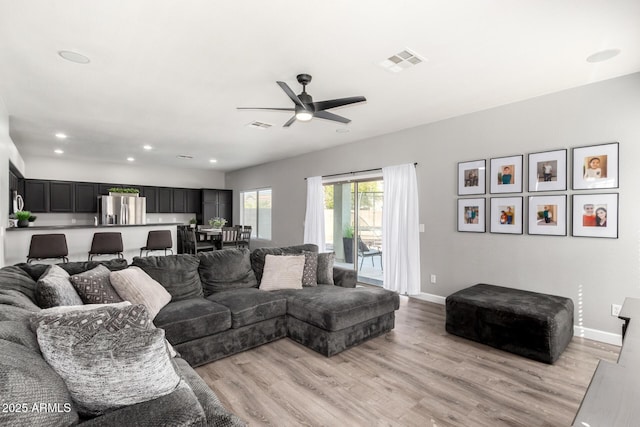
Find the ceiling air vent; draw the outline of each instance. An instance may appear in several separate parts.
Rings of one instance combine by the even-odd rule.
[[[176,157],[179,159],[185,160],[189,160],[193,159],[193,156],[189,155],[177,155]]]
[[[258,121],[255,121],[248,124],[248,126],[252,128],[264,130],[273,126],[270,124]]]
[[[404,50],[396,54],[391,56],[379,63],[380,66],[392,72],[399,72],[425,61],[426,60],[422,58],[415,53],[408,49],[404,49]]]

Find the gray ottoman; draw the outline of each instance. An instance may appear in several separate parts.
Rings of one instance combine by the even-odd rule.
[[[573,337],[573,315],[574,307],[571,299],[563,297],[485,284],[479,284],[459,291],[446,298],[446,331],[450,333],[529,358],[547,363],[554,363],[559,357]]]

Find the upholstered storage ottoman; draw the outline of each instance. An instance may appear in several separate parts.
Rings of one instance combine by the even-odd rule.
[[[573,337],[573,315],[574,307],[571,299],[563,297],[520,290],[486,284],[479,284],[459,291],[446,298],[446,331],[450,333],[529,358],[547,363],[554,363],[559,357]]]
[[[358,344],[394,329],[395,312],[399,307],[399,294],[383,289],[358,287],[353,289],[330,285],[319,285],[315,287],[309,287],[298,290],[273,291],[287,297],[287,333],[290,338],[328,357],[332,356]]]

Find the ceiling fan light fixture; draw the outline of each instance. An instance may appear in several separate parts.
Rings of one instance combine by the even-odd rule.
[[[295,113],[297,114],[295,115],[297,120],[305,122],[305,121],[309,121],[313,118],[313,114],[310,112],[305,110],[301,110]]]

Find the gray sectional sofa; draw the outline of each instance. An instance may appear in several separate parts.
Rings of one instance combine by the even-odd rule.
[[[223,407],[215,394],[192,368],[281,338],[288,337],[326,356],[331,356],[394,328],[394,312],[399,306],[399,298],[396,293],[380,289],[356,288],[354,273],[338,268],[317,275],[327,282],[304,288],[267,291],[259,289],[266,255],[317,253],[316,245],[302,245],[293,247],[257,249],[251,253],[246,249],[228,249],[200,254],[196,257],[191,255],[135,258],[132,263],[164,286],[171,296],[171,301],[161,309],[153,321],[180,355],[173,359],[176,372],[190,387],[177,389],[171,393],[156,399],[124,407],[90,419],[81,419],[74,407],[50,406],[48,411],[16,412],[16,405],[0,413],[0,425],[70,425],[78,423],[89,425],[195,425],[228,426],[243,425],[242,421]],[[21,264],[0,269],[0,399],[2,403],[29,404],[42,402],[62,405],[72,401],[64,382],[46,362],[40,352],[35,334],[29,327],[29,318],[41,310],[36,303],[36,281],[49,268],[45,265]],[[71,274],[87,271],[102,263],[112,271],[128,267],[124,259],[102,262],[85,262],[57,264]]]

